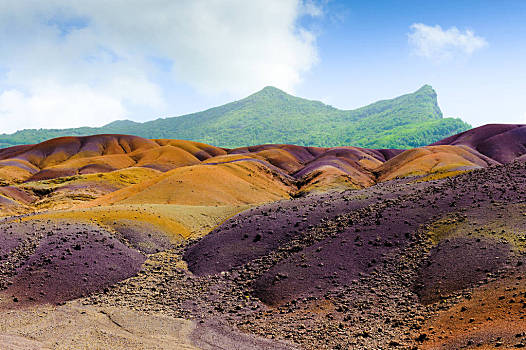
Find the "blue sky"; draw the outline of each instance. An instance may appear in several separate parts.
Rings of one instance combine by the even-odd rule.
[[[444,115],[459,117],[475,126],[491,123],[526,123],[526,1],[412,1],[188,0],[115,0],[110,2],[99,0],[51,0],[44,2],[34,0],[0,1],[0,133],[26,128],[92,126],[103,125],[119,118],[142,121],[194,112],[242,98],[270,84],[298,96],[319,100],[342,109],[349,109],[416,90],[424,84],[431,84],[437,91]]]
[[[385,1],[363,2],[330,2],[328,10],[345,8],[346,17],[343,22],[326,23],[318,40],[320,63],[313,68],[297,91],[301,95],[312,97],[319,96],[338,107],[347,108],[356,107],[380,98],[385,98],[413,90],[424,84],[431,84],[438,92],[440,105],[445,115],[461,117],[474,125],[496,122],[526,123],[526,2],[520,1]],[[471,30],[486,41],[487,45],[468,55],[459,55],[447,60],[439,61],[416,55],[413,46],[407,41],[412,23],[421,23],[431,26],[439,25],[445,30],[456,26],[460,31]]]

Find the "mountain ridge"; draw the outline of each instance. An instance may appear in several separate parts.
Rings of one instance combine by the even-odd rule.
[[[310,146],[329,147],[349,145],[371,148],[411,148],[433,143],[451,135],[470,129],[470,125],[459,119],[451,118],[444,118],[438,105],[436,91],[429,85],[425,85],[416,91],[392,99],[382,100],[354,110],[341,110],[319,101],[305,99],[291,95],[279,89],[269,86],[242,99],[202,111],[176,117],[161,118],[141,123],[128,120],[117,120],[100,127],[86,127],[63,129],[26,129],[10,134],[0,134],[0,147],[42,142],[47,139],[63,136],[82,136],[96,134],[128,134],[153,139],[163,138],[192,140],[223,147],[234,148],[248,145],[282,143]]]

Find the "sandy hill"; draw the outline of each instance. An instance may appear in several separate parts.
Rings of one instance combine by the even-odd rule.
[[[525,152],[526,136],[523,125],[485,125],[432,145],[406,150],[357,148],[351,146],[327,148],[280,144],[270,144],[227,149],[196,142],[120,135],[57,138],[38,144],[0,149],[0,309],[7,317],[0,319],[0,347],[102,348],[165,348],[170,333],[174,343],[187,346],[258,349],[387,348],[457,349],[462,348],[520,348],[526,346],[526,297]],[[79,333],[73,330],[70,321],[83,325]],[[155,329],[156,335],[141,333],[140,329]]]

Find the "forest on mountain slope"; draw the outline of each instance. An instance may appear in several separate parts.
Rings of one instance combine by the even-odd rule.
[[[228,148],[271,143],[292,144],[310,146],[331,147],[348,145],[371,148],[413,148],[429,144],[454,134],[470,129],[470,125],[457,118],[444,118],[437,102],[437,94],[431,86],[425,85],[415,92],[392,99],[380,101],[354,110],[340,110],[326,104],[293,96],[273,87],[266,87],[260,91],[241,100],[203,111],[178,117],[162,118],[142,123],[126,120],[116,121],[101,127],[86,127],[63,129],[26,129],[10,134],[0,134],[0,148],[23,144],[33,144],[52,138],[63,136],[82,136],[96,134],[127,134],[156,139],[163,138],[193,140]]]

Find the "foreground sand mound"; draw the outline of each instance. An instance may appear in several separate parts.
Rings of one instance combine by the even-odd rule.
[[[0,255],[2,259],[2,288],[7,288],[1,292],[0,306],[19,305],[35,303],[58,303],[76,298],[100,290],[135,274],[145,259],[144,255],[132,248],[103,228],[85,223],[61,220],[54,221],[46,220],[17,221],[4,220],[0,225]],[[141,239],[149,239],[145,236]]]
[[[59,307],[43,306],[7,311],[6,316],[0,320],[0,346],[1,350],[82,349],[97,350],[102,349],[125,350],[161,349],[176,350],[221,349],[258,350],[268,349],[285,350],[295,349],[292,345],[242,333],[236,330],[214,322],[198,323],[194,321],[159,314],[155,315],[147,314],[128,308],[116,307],[99,307],[73,302]]]
[[[456,177],[426,182],[399,181],[375,186],[359,191],[314,195],[289,201],[281,201],[250,209],[233,217],[199,241],[189,245],[184,254],[189,269],[202,280],[222,278],[223,284],[233,283],[233,291],[242,286],[256,298],[276,310],[263,312],[254,316],[254,321],[266,323],[267,327],[251,325],[247,328],[261,330],[276,327],[291,335],[302,325],[312,331],[320,327],[321,343],[332,341],[323,332],[337,326],[333,336],[348,341],[338,344],[363,348],[384,347],[372,340],[386,336],[385,344],[444,344],[450,349],[457,349],[470,344],[492,347],[507,343],[510,348],[522,343],[521,329],[526,325],[526,290],[522,282],[526,277],[526,239],[524,235],[524,204],[526,189],[522,179],[526,174],[526,167],[518,162],[511,165],[477,169]],[[490,290],[484,286],[502,279],[509,282],[501,282],[503,295],[489,298],[481,297]],[[420,330],[410,337],[402,336],[393,340],[405,321],[406,314],[409,328]],[[448,307],[436,322],[429,318],[429,329],[417,327],[418,319],[425,320]],[[466,310],[452,306],[458,302],[464,303]],[[327,320],[327,329],[319,326],[320,320]],[[305,337],[304,347],[310,348],[309,337]],[[474,310],[484,310],[484,319]],[[451,329],[455,336],[444,337]],[[364,330],[363,323],[373,325]]]

